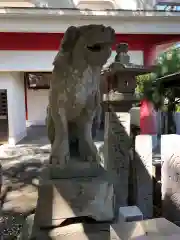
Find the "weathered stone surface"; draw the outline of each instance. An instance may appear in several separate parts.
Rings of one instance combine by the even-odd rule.
[[[100,75],[102,67],[110,56],[111,52],[111,46],[114,40],[115,34],[114,30],[110,27],[106,27],[102,25],[89,25],[77,27],[73,26],[68,28],[61,43],[60,50],[56,56],[53,63],[54,67],[50,84],[49,105],[48,105],[46,122],[48,131],[48,136],[52,145],[50,161],[54,165],[58,164],[63,168],[65,167],[70,157],[68,136],[71,135],[79,140],[79,152],[82,158],[91,161],[96,161],[100,164],[100,159],[96,147],[93,142],[91,134],[92,123],[96,110],[100,104]],[[74,126],[72,131],[70,133],[69,128],[72,124]]]
[[[179,147],[180,135],[164,135],[161,140],[162,162],[161,181],[162,179],[162,213],[164,217],[180,226],[180,149]]]
[[[88,175],[88,169],[87,172],[84,172],[84,176],[81,175],[77,178],[77,171],[75,177],[71,177],[58,179],[47,180],[41,181],[39,188],[39,194],[37,207],[36,212],[36,220],[39,226],[56,226],[60,224],[65,220],[71,218],[80,217],[84,217],[84,216],[92,218],[97,221],[111,221],[114,217],[114,191],[112,183],[109,183],[109,180],[106,175],[101,175],[93,177]]]
[[[89,224],[75,223],[77,224],[66,225],[68,226],[54,228],[53,230],[41,230],[37,229],[32,233],[31,237],[35,237],[36,240],[42,240],[40,239],[47,240],[75,240],[73,239],[82,240],[91,240],[89,239],[96,240],[110,240],[110,225],[108,224]],[[30,240],[29,235],[27,232],[30,233],[32,230],[32,217],[31,220],[29,218],[29,222],[25,224],[23,230],[24,230],[22,235],[21,233],[21,237],[20,240]]]
[[[120,207],[119,210],[119,216],[118,221],[130,222],[134,221],[138,221],[143,220],[143,215],[139,208],[136,206],[129,206],[125,207]]]
[[[152,158],[152,141],[153,137],[149,135],[140,135],[136,137],[135,142],[135,146],[136,154],[134,164],[136,171],[137,184],[136,189],[137,189],[136,204],[139,207],[143,214],[144,219],[149,218],[151,218],[153,214],[153,182],[152,175],[153,177]]]
[[[128,186],[129,170],[130,152],[131,144],[129,136],[130,132],[130,113],[111,112],[107,112],[106,115],[105,122],[106,126],[105,129],[105,145],[104,149],[105,161],[105,168],[112,173],[114,177],[115,185],[115,189],[116,199],[118,207],[122,206],[126,206],[128,203]]]
[[[42,182],[44,177],[47,178],[50,176],[50,179],[63,179],[79,177],[96,177],[102,175],[107,175],[103,168],[95,163],[86,162],[78,161],[79,160],[74,158],[72,159],[71,157],[72,164],[70,161],[67,165],[65,169],[62,169],[59,165],[56,167],[55,167],[51,164],[46,165],[46,166],[43,170],[42,168],[42,173],[40,176],[44,175],[43,176],[43,177],[40,177],[40,181],[42,178]]]
[[[180,235],[180,228],[175,225],[167,220],[163,218],[158,218],[156,219],[146,220],[135,222],[120,222],[116,224],[112,224],[111,227],[111,238],[109,239],[118,240],[140,240],[138,239],[145,240],[157,240],[162,239],[160,240],[167,239],[173,239],[172,236],[178,234],[176,235]]]

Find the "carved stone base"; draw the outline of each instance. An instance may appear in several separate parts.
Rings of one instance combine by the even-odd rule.
[[[96,168],[84,169],[79,169],[79,175],[76,167],[73,171],[73,167],[62,170],[57,168],[56,171],[54,168],[54,175],[59,175],[59,179],[48,179],[48,175],[52,174],[52,169],[45,168],[42,174],[42,179],[39,188],[39,194],[35,218],[35,221],[38,226],[42,228],[53,227],[59,226],[61,224],[66,220],[79,217],[85,217],[90,218],[97,221],[112,221],[114,218],[114,191],[112,183],[111,184],[109,180],[106,172],[100,167]]]

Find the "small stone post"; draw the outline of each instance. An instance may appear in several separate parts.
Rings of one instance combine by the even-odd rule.
[[[136,173],[136,181],[137,185],[136,188],[137,192],[136,199],[136,204],[140,209],[142,212],[145,219],[147,218],[151,218],[153,215],[153,176],[152,155],[152,146],[153,136],[147,135],[139,135],[136,137],[135,144],[135,152],[134,165]]]
[[[108,112],[105,116],[105,121],[108,126],[106,124],[105,133],[105,168],[110,171],[115,178],[115,187],[116,199],[118,206],[126,206],[128,202],[128,188],[129,182],[128,184],[129,172],[130,150],[131,145],[129,137],[130,131],[130,114],[127,112]]]

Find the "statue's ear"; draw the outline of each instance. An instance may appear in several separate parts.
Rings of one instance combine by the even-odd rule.
[[[61,48],[66,52],[67,51],[71,51],[73,48],[76,42],[79,37],[79,33],[80,33],[78,28],[74,26],[72,26],[68,28],[65,33],[61,44]]]
[[[80,33],[79,28],[78,28],[74,26],[70,26],[66,31],[63,38],[61,42],[60,49],[53,62],[53,65],[59,65],[59,61],[61,62],[60,58],[63,56],[65,57],[67,55],[68,58],[69,56],[73,50],[74,47],[80,35]],[[65,60],[64,58],[63,61]]]

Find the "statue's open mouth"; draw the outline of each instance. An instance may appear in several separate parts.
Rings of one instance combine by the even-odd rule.
[[[88,45],[87,48],[88,50],[94,52],[100,52],[101,51],[103,47],[102,44],[100,44],[96,43],[98,44]]]

